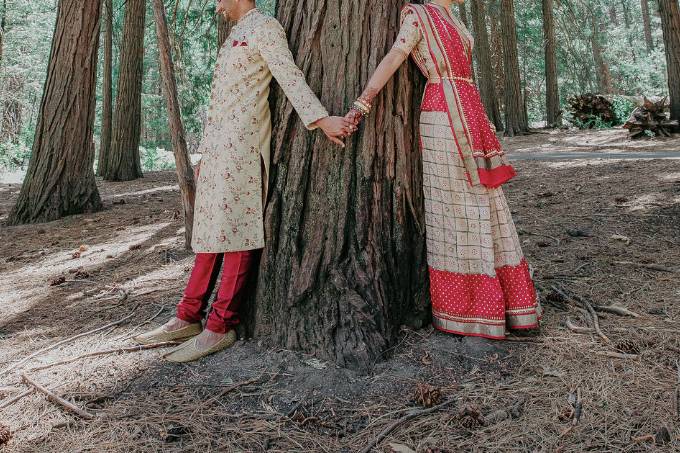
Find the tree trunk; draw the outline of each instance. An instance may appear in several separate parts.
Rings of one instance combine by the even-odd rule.
[[[139,147],[141,132],[141,99],[143,75],[145,4],[145,0],[127,0],[126,7],[120,56],[120,63],[116,103],[113,121],[112,141],[109,161],[103,174],[104,179],[114,181],[126,181],[142,177]]]
[[[99,18],[101,1],[61,0],[58,5],[56,22],[45,84],[29,167],[18,200],[9,217],[9,225],[51,221],[67,215],[89,212],[101,209],[101,200],[96,186],[93,168],[94,152],[92,137],[94,121],[97,60],[99,40]]]
[[[6,16],[7,12],[6,11],[7,8],[6,4],[6,0],[3,0],[1,17],[0,20],[0,65],[1,67],[4,54],[4,36],[6,24]]]
[[[178,179],[181,192],[185,223],[185,247],[191,250],[191,244],[193,221],[193,213],[195,194],[195,183],[186,143],[184,127],[182,123],[173,64],[166,16],[163,0],[153,0],[154,14],[156,25],[158,48],[164,94],[166,98],[170,129]]]
[[[652,36],[651,25],[651,20],[649,8],[649,0],[641,0],[641,11],[643,22],[645,40],[648,52],[650,52],[654,49],[654,45]]]
[[[503,50],[505,74],[505,82],[504,86],[505,96],[505,135],[512,136],[527,133],[529,129],[524,104],[521,87],[519,64],[517,46],[517,41],[514,8],[514,0],[501,0],[501,24],[503,43]]]
[[[5,142],[9,141],[13,143],[18,143],[23,121],[22,114],[21,98],[24,87],[24,80],[22,74],[12,74],[7,76],[5,80],[6,86],[5,90],[6,98],[2,110],[2,121],[0,125],[0,142]]]
[[[503,130],[503,123],[498,104],[498,99],[494,85],[494,75],[489,44],[489,39],[485,21],[485,11],[484,0],[473,0],[471,4],[471,12],[475,43],[474,54],[476,58],[478,70],[477,75],[477,82],[479,86],[481,97],[486,110],[487,115],[494,124],[497,130]]]
[[[600,28],[601,26],[598,13],[594,8],[591,8],[590,14],[591,28],[591,46],[596,69],[596,78],[600,94],[612,94],[614,91],[609,66],[605,59],[603,54],[601,32]]]
[[[468,28],[470,28],[469,24],[466,10],[464,1],[463,3],[459,3],[458,7],[459,9],[459,14],[460,18],[464,25]]]
[[[103,8],[105,29],[104,32],[104,48],[102,98],[102,113],[101,138],[99,155],[98,159],[97,174],[101,176],[105,174],[110,155],[111,143],[112,121],[113,108],[112,105],[112,80],[113,58],[113,15],[112,0],[104,0]]]
[[[373,112],[343,150],[329,143],[319,132],[310,133],[303,127],[279,88],[274,91],[271,189],[265,215],[266,244],[261,262],[254,320],[256,335],[266,335],[281,347],[305,350],[340,365],[366,370],[394,344],[402,324],[421,326],[430,318],[423,218],[422,171],[418,141],[418,111],[424,81],[412,63],[404,64],[373,104]],[[354,0],[278,0],[278,17],[289,34],[292,51],[311,85],[331,113],[344,114],[361,91],[382,57],[390,50],[397,33],[402,1],[358,2]]]
[[[546,87],[546,98],[547,126],[551,128],[561,126],[561,117],[557,73],[556,44],[553,11],[553,0],[543,0],[542,4],[543,8],[543,20],[545,55]]]
[[[218,37],[217,41],[218,45],[218,51],[222,46],[229,34],[231,27],[231,23],[227,22],[222,15],[216,15],[218,33]]]
[[[499,111],[503,114],[505,110],[504,101],[504,94],[505,74],[503,58],[503,41],[500,30],[500,7],[499,0],[493,0],[488,3],[489,8],[487,11],[484,19],[489,21],[490,43],[491,58],[493,71],[492,72],[497,102],[499,105]],[[501,117],[501,125],[496,125],[497,131],[503,131],[505,126]]]
[[[678,5],[678,0],[658,0],[664,40],[667,65],[670,102],[670,116],[671,120],[680,120],[680,9]]]

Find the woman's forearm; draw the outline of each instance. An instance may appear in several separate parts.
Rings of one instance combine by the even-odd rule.
[[[384,87],[398,69],[408,57],[405,53],[395,49],[392,49],[383,59],[374,72],[361,96],[362,99],[370,103]]]

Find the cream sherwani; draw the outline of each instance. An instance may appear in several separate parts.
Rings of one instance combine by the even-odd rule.
[[[263,200],[266,196],[270,156],[271,118],[268,100],[270,81],[274,76],[306,126],[312,130],[312,123],[329,115],[307,84],[290,51],[284,30],[277,20],[254,9],[241,18],[231,31],[219,53],[214,74],[208,118],[199,150],[202,154],[201,169],[197,184],[192,246],[194,251],[200,253],[218,253],[250,250],[264,247]]]

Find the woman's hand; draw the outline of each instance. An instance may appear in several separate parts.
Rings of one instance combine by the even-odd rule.
[[[357,129],[356,125],[345,117],[329,116],[330,117],[323,118],[317,121],[316,124],[325,134],[331,141],[342,147],[345,146],[341,139],[350,136]]]
[[[350,121],[355,125],[356,128],[363,118],[363,115],[357,110],[353,108],[354,109],[350,109],[348,113],[346,114],[345,118]]]

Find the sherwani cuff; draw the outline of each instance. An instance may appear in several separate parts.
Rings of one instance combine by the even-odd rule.
[[[314,130],[318,128],[317,122],[320,120],[329,116],[329,113],[323,108],[320,109],[307,111],[303,114],[300,115],[303,122],[305,126],[308,130]]]

